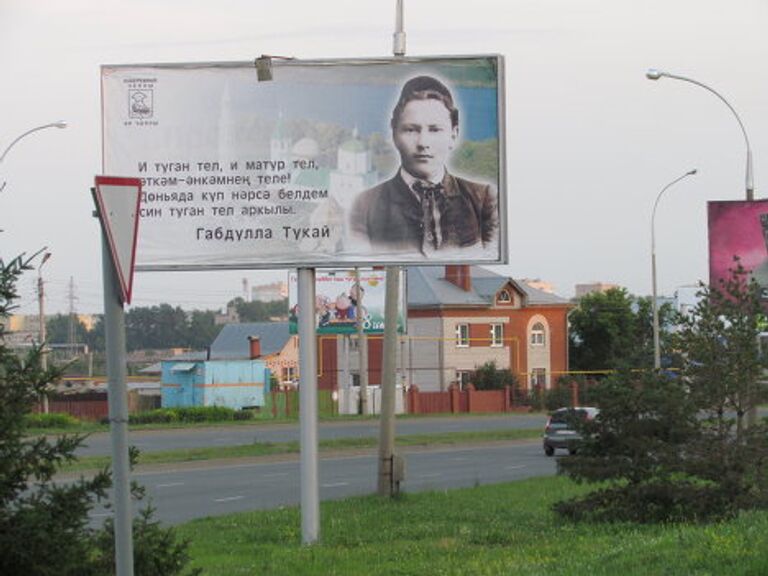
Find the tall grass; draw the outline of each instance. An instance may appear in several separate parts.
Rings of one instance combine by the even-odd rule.
[[[745,513],[733,521],[710,525],[575,525],[562,521],[550,511],[551,503],[586,490],[559,476],[470,489],[406,495],[391,502],[374,496],[322,504],[321,542],[312,546],[301,546],[300,512],[295,508],[240,514],[194,521],[179,527],[180,534],[191,539],[192,562],[210,576],[264,574],[279,575],[464,575],[471,576],[526,575],[626,576],[639,575],[768,575],[768,513]]]

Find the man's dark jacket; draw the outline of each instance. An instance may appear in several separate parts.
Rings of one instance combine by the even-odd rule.
[[[350,224],[353,234],[368,239],[372,246],[379,246],[397,250],[421,250],[423,241],[423,211],[419,200],[398,173],[393,178],[361,193],[355,201],[351,211]],[[439,200],[443,243],[441,247],[469,247],[479,242],[488,243],[495,237],[497,224],[497,207],[494,193],[489,185],[472,182],[446,173],[442,183],[444,191]]]

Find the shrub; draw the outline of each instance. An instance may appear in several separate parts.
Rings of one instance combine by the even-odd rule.
[[[241,410],[234,413],[234,420],[238,421],[251,420],[255,417],[254,411],[250,410]]]
[[[143,424],[166,423],[171,423],[180,421],[177,413],[174,409],[162,408],[160,409],[152,410],[129,415],[129,424]]]
[[[571,392],[569,386],[559,386],[544,392],[544,406],[549,411],[553,411],[559,408],[571,406]]]
[[[220,406],[197,406],[193,407],[174,408],[178,416],[179,420],[183,422],[216,422],[233,420],[234,416],[235,410],[231,408]]]
[[[25,427],[30,428],[75,428],[80,426],[81,422],[77,418],[65,413],[57,413],[41,414],[35,413],[25,415],[24,420]]]
[[[508,369],[498,369],[494,361],[489,361],[482,366],[476,369],[472,375],[471,381],[477,390],[496,390],[505,388],[505,386],[517,386],[517,377]]]

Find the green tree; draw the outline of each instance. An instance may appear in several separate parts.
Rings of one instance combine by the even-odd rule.
[[[268,321],[273,318],[278,317],[286,317],[288,313],[288,298],[270,302],[255,301],[247,302],[238,297],[228,303],[228,306],[235,306],[241,322],[257,322]]]
[[[33,259],[16,258],[8,262],[0,260],[0,574],[34,576],[93,576],[114,574],[113,548],[115,543],[110,523],[101,529],[91,528],[88,514],[95,502],[105,498],[111,483],[110,471],[102,470],[90,478],[67,483],[54,483],[53,478],[62,465],[75,459],[75,451],[83,444],[84,436],[65,435],[54,438],[43,437],[25,438],[25,418],[32,410],[46,386],[60,377],[62,371],[54,367],[44,371],[41,366],[41,349],[36,347],[24,357],[19,357],[4,344],[5,327],[17,296],[17,280],[25,270],[30,270]],[[135,546],[138,573],[157,576],[181,574],[188,564],[187,543],[177,541],[173,530],[162,528],[153,520],[150,508],[134,522]]]
[[[202,349],[210,345],[221,330],[221,326],[215,325],[215,319],[216,313],[212,311],[202,311],[196,310],[191,313],[189,322],[188,335],[186,346],[195,349]]]
[[[757,343],[762,306],[759,287],[738,262],[728,279],[713,287],[703,287],[700,302],[689,317],[682,318],[675,343],[683,363],[679,376],[651,371],[623,371],[602,381],[592,392],[601,410],[596,420],[579,424],[585,439],[576,457],[559,461],[559,469],[578,481],[601,482],[600,488],[574,500],[558,503],[555,510],[566,516],[579,519],[654,521],[698,520],[726,517],[745,509],[768,508],[768,426],[764,423],[745,428],[743,415],[766,395],[762,382],[763,362]]]
[[[72,321],[70,315],[57,314],[46,319],[46,329],[47,339],[49,343],[60,344],[66,344],[70,342],[70,329]],[[79,319],[75,318],[74,323],[75,332],[74,334],[76,343],[85,343],[87,338],[87,330],[85,326]]]
[[[702,286],[699,302],[692,315],[680,318],[681,329],[678,334],[677,345],[685,354],[686,360],[683,373],[698,404],[721,434],[728,435],[729,410],[736,414],[736,434],[740,439],[743,432],[745,415],[765,397],[765,387],[761,381],[764,373],[765,361],[758,346],[759,326],[764,311],[760,287],[736,258],[729,278],[721,280],[716,288]]]
[[[625,367],[643,368],[653,365],[652,303],[650,298],[637,298],[632,296],[623,288],[613,288],[603,292],[595,292],[584,296],[570,316],[570,367],[574,370],[613,370]],[[669,343],[669,328],[672,324],[673,310],[669,304],[664,304],[659,309],[662,348],[666,356],[671,347]]]

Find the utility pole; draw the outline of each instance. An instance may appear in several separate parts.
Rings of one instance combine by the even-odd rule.
[[[42,276],[42,268],[51,256],[51,252],[45,252],[38,267],[38,276],[37,285],[39,313],[38,317],[39,323],[39,336],[41,351],[41,369],[46,372],[48,368],[47,349],[46,341],[47,337],[44,300],[45,300],[44,282]],[[44,391],[42,395],[42,410],[45,414],[49,413],[49,405],[47,393]]]

